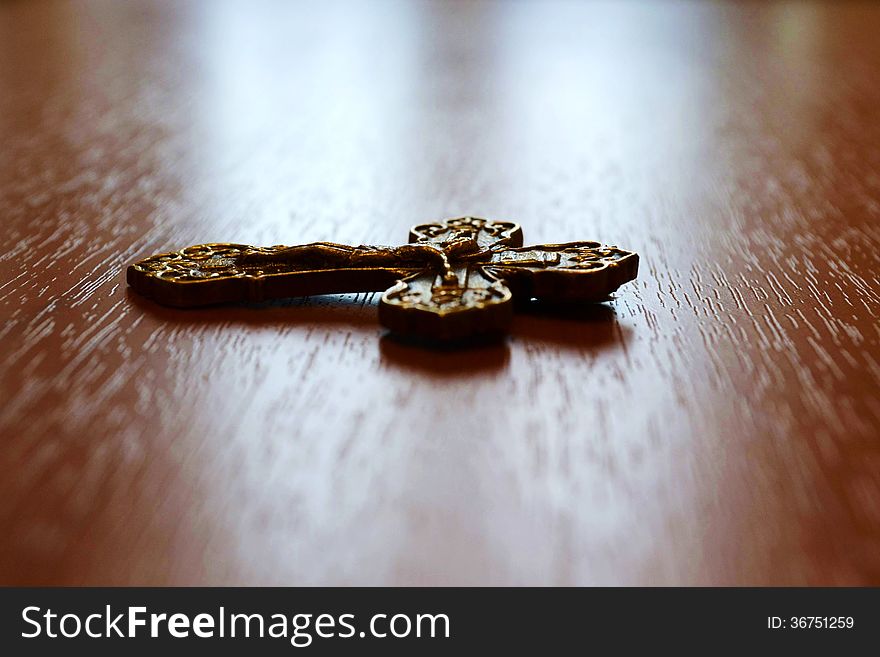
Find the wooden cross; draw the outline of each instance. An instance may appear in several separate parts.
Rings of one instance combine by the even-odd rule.
[[[151,256],[127,267],[127,281],[134,290],[162,304],[177,307],[191,307],[234,302],[256,302],[289,297],[384,290],[379,306],[379,322],[396,334],[440,340],[454,340],[478,334],[506,332],[512,319],[513,299],[537,299],[558,304],[603,301],[622,284],[637,277],[638,254],[588,241],[522,247],[523,235],[519,224],[468,217],[412,227],[408,245],[396,247],[354,246],[323,242],[297,246],[258,247],[220,243],[192,246],[179,251]]]

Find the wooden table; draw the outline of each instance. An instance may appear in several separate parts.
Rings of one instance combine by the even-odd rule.
[[[717,584],[880,584],[880,24],[880,5],[866,3],[506,2],[261,3],[108,1],[0,3],[0,338],[0,582],[7,584]],[[520,221],[528,243],[596,239],[640,252],[641,274],[608,304],[562,312],[520,313],[506,342],[434,352],[389,339],[376,320],[376,295],[364,294],[188,312],[164,309],[126,290],[124,266],[151,253],[203,242],[399,244],[413,223],[467,214]]]

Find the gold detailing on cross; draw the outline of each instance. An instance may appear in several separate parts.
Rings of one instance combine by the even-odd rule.
[[[288,297],[356,292],[384,291],[379,304],[379,322],[396,334],[440,340],[455,340],[473,335],[506,332],[512,318],[514,298],[559,303],[602,302],[622,284],[637,278],[638,254],[588,241],[522,247],[523,235],[519,224],[467,217],[413,226],[407,245],[395,247],[355,246],[323,242],[297,246],[259,247],[220,243],[192,246],[179,251],[154,255],[128,266],[127,281],[135,291],[167,306],[189,307],[238,302],[257,302]]]

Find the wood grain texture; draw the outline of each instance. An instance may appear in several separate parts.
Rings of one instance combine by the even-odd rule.
[[[28,584],[880,584],[880,39],[880,6],[868,3],[194,2],[107,2],[0,2],[0,434],[0,583]],[[323,297],[271,305],[190,311],[165,310],[126,291],[123,268],[146,255],[199,243],[402,243],[411,224],[467,214],[519,221],[528,244],[593,239],[640,252],[640,278],[603,306],[518,314],[507,341],[460,350],[427,351],[386,338],[376,318],[376,294]]]

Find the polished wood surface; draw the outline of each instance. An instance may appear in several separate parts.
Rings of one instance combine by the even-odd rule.
[[[871,3],[551,2],[107,2],[0,2],[0,400],[0,583],[29,584],[880,584],[880,220],[880,5]],[[388,338],[377,321],[376,294],[323,297],[271,305],[183,311],[162,308],[126,290],[124,268],[149,254],[205,242],[399,244],[412,224],[466,214],[519,221],[528,243],[599,239],[640,253],[640,276],[607,304],[572,309],[538,308],[517,317],[505,342],[434,352]]]

